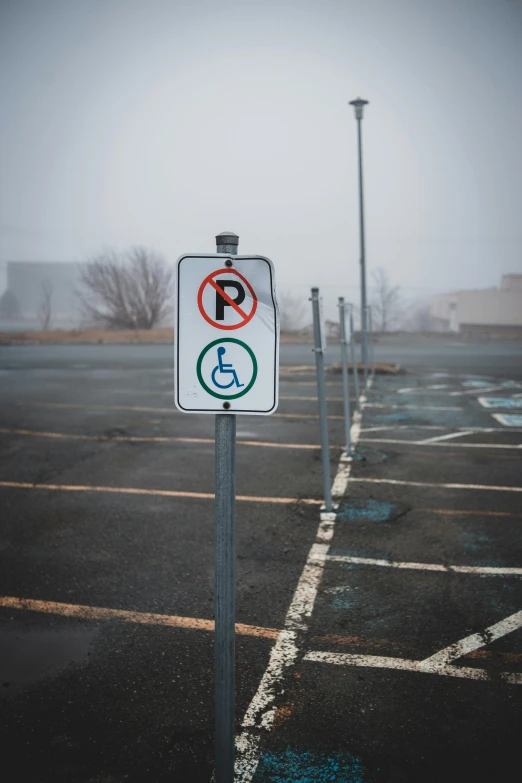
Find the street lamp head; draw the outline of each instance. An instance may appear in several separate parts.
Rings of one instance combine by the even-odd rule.
[[[363,115],[363,107],[370,102],[359,97],[354,100],[350,101],[349,104],[354,106],[356,119],[362,119]]]

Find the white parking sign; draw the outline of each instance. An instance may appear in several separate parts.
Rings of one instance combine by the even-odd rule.
[[[188,413],[214,413],[228,411],[235,413],[267,415],[276,409],[278,402],[279,325],[275,291],[274,267],[270,260],[261,256],[187,255],[178,258],[176,269],[175,320],[175,404],[180,411]]]

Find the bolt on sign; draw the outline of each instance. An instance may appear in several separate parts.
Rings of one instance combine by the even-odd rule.
[[[175,321],[175,406],[184,413],[221,413],[225,410],[235,413],[266,415],[274,412],[278,405],[279,321],[275,290],[274,266],[269,259],[260,256],[186,255],[179,257],[176,266]]]

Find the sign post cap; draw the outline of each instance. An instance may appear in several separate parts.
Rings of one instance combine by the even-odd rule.
[[[219,233],[216,237],[216,244],[229,244],[238,245],[239,241],[239,236],[233,232],[227,231]]]

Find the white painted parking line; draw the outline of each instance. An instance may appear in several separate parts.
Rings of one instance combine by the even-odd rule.
[[[494,391],[502,390],[505,387],[501,386],[491,386],[484,388],[485,387],[470,389],[471,390],[449,392],[447,396],[458,396],[473,395],[487,393]]]
[[[474,490],[513,492],[522,492],[522,487],[470,484],[425,482],[390,479],[380,478],[356,477],[350,477],[349,482],[360,482],[376,484],[385,484],[403,486],[409,486],[422,488],[451,489]]]
[[[403,410],[417,410],[421,411],[425,410],[438,411],[461,411],[465,409],[461,406],[421,406],[409,404],[400,404],[370,403],[365,407],[371,408]]]
[[[362,428],[360,432],[390,431],[409,430],[414,431],[421,430],[445,430],[458,431],[463,430],[475,433],[497,433],[502,431],[502,427],[478,427],[474,426],[464,427],[452,427],[437,425],[394,424],[382,425]],[[515,431],[522,432],[522,417],[521,420],[521,426]],[[491,415],[496,416],[496,414]]]
[[[381,425],[379,426],[361,427],[361,433],[386,431],[407,430],[435,430],[440,431],[449,429],[448,427],[440,425]]]
[[[333,555],[327,554],[325,560],[347,564],[364,565],[400,569],[451,573],[474,574],[484,576],[522,576],[522,568],[478,566],[450,565],[435,563],[425,563],[392,561],[380,559],[347,556],[343,555]]]
[[[515,685],[522,684],[522,673],[500,672],[490,676],[489,672],[483,669],[448,665],[444,667],[429,670],[421,667],[422,662],[406,659],[378,656],[334,653],[319,651],[310,651],[304,657],[304,661],[326,663],[349,666],[391,669],[409,671],[426,674],[431,674],[483,681],[489,681],[493,679],[499,679],[506,683]]]
[[[479,632],[467,637],[425,659],[419,661],[407,659],[380,656],[349,654],[342,654],[319,651],[311,651],[305,655],[304,660],[314,662],[329,663],[339,665],[378,668],[383,668],[455,677],[485,681],[498,678],[510,684],[522,684],[522,673],[503,672],[490,674],[487,670],[477,668],[454,666],[452,662],[516,630],[522,626],[522,610]]]
[[[475,650],[485,646],[506,635],[516,630],[522,626],[522,611],[519,611],[500,621],[490,626],[480,633],[476,633],[466,637],[459,641],[443,649],[421,662],[422,669],[439,668],[449,664],[463,656]]]
[[[412,446],[440,447],[457,448],[503,449],[522,450],[522,444],[508,444],[486,443],[457,443],[444,441],[442,442],[430,440],[416,441],[412,441],[404,439],[370,438],[361,437],[360,442],[383,443]]]
[[[344,496],[349,481],[351,468],[351,462],[344,462],[339,465],[336,476],[332,485],[332,498],[339,498]]]
[[[448,391],[449,385],[438,385],[422,387],[407,387],[401,388],[396,391],[397,394],[425,394],[429,395],[438,394],[453,397],[482,394],[502,390],[506,388],[504,385],[494,385],[463,390],[458,390]]]
[[[416,386],[410,387],[405,387],[397,389],[396,393],[400,394],[419,393],[430,393],[449,389],[448,384],[436,384],[434,385],[430,385],[423,387]]]
[[[435,443],[441,441],[445,441],[459,437],[462,437],[466,435],[472,434],[472,430],[464,430],[455,432],[443,435],[437,436],[420,441],[418,441],[419,445],[424,444]]]
[[[254,776],[259,762],[260,740],[259,729],[271,730],[276,712],[276,698],[280,696],[284,689],[284,678],[289,668],[296,662],[302,635],[307,629],[307,621],[312,613],[319,586],[322,579],[326,557],[334,532],[335,514],[321,514],[315,542],[310,549],[305,566],[300,578],[285,619],[284,627],[271,650],[268,664],[255,694],[243,718],[241,734],[236,738],[237,755],[235,765],[235,783],[250,783]],[[340,488],[342,483],[347,486],[351,464],[340,462],[339,468],[342,478],[335,477],[334,486]],[[361,412],[355,411],[351,431],[351,442],[356,446],[360,431]],[[365,406],[366,398],[361,397],[361,411]]]

